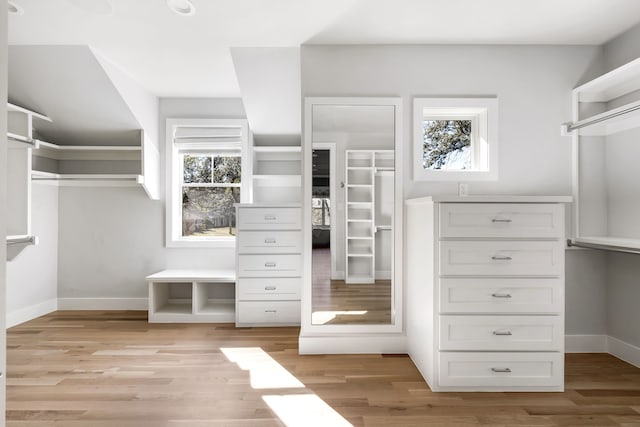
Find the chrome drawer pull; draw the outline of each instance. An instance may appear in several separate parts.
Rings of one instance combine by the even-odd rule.
[[[270,291],[275,290],[278,288],[275,286],[265,286],[264,290],[265,289],[266,291]]]
[[[491,220],[493,221],[491,222],[496,223],[510,223],[513,221],[510,219],[501,219],[495,218]]]
[[[512,372],[510,368],[491,368],[492,371],[498,373],[510,373]]]
[[[491,259],[494,260],[503,260],[505,261],[512,260],[512,257],[508,256],[492,256]]]
[[[271,221],[271,220],[275,220],[278,218],[274,215],[264,215],[264,220]]]
[[[491,296],[495,298],[512,298],[512,295],[507,293],[503,294],[499,293],[492,293]]]
[[[264,238],[264,243],[267,244],[272,244],[276,243],[276,239],[274,238],[266,238],[265,240]]]
[[[493,335],[500,336],[510,336],[512,335],[511,331],[493,331]]]
[[[263,266],[268,267],[276,267],[276,263],[274,262],[267,262],[263,264],[265,265]]]
[[[265,313],[277,313],[277,310],[264,310]]]

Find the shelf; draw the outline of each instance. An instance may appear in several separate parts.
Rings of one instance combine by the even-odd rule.
[[[283,174],[281,175],[253,175],[253,180],[256,185],[265,186],[282,187],[297,187],[301,186],[301,175],[293,174],[289,175]]]
[[[373,254],[371,253],[349,253],[348,252],[347,257],[356,258],[369,258],[373,257]]]
[[[358,219],[350,218],[346,221],[349,222],[359,222],[357,223],[364,222],[372,222],[372,219]]]
[[[230,322],[235,320],[235,299],[209,299],[200,309],[196,310],[196,315],[208,315],[213,316],[228,317]]]
[[[6,239],[6,243],[8,246],[23,245],[37,245],[39,239],[35,236],[7,236]]]
[[[59,145],[48,142],[38,140],[33,155],[59,160],[86,160],[90,159],[103,160],[139,160],[142,152],[142,147],[138,145],[136,146],[71,146]]]
[[[346,186],[349,188],[371,188],[374,186],[371,184],[347,184]]]
[[[52,122],[53,121],[49,117],[44,115],[10,103],[7,103],[7,108],[8,112],[19,112],[24,113],[38,119],[43,120],[48,122]]]
[[[350,240],[373,240],[373,237],[369,236],[347,236],[347,239]]]
[[[579,102],[606,102],[632,92],[640,90],[640,57],[593,80],[574,89],[574,92],[577,96]]]
[[[191,300],[184,299],[186,300],[178,302],[169,302],[157,309],[155,314],[166,315],[182,315],[187,314],[191,315],[192,311],[192,307]]]
[[[253,151],[256,153],[301,153],[302,149],[301,146],[253,146]]]

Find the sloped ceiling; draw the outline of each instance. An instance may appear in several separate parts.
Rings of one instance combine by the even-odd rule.
[[[300,139],[301,127],[301,98],[300,55],[299,48],[295,47],[265,48],[261,47],[252,48],[231,48],[231,53],[242,97],[250,127],[257,138],[277,135],[281,138],[295,138]]]
[[[62,145],[127,145],[138,144],[140,140],[139,131],[140,125],[88,46],[10,46],[8,69],[9,102],[49,116],[53,123],[37,122],[37,135],[40,139]]]

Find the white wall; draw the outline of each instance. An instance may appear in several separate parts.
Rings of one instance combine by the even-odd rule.
[[[61,187],[59,206],[59,261],[58,290],[62,308],[83,306],[100,307],[101,302],[75,302],[71,299],[82,298],[97,299],[124,298],[139,299],[130,301],[104,301],[103,307],[139,307],[146,302],[147,288],[144,277],[157,271],[169,268],[234,268],[234,248],[206,249],[166,248],[164,244],[165,225],[163,201],[151,201],[141,188],[75,187]],[[204,99],[160,99],[160,152],[164,153],[164,128],[166,118],[194,118],[217,117],[245,118],[241,101],[237,99]],[[164,173],[164,157],[161,171]]]
[[[605,71],[609,71],[635,59],[640,57],[640,24],[638,24],[615,38],[611,40],[604,45],[604,59]]]
[[[58,250],[58,187],[35,182],[32,186],[32,234],[38,238],[38,244],[34,246],[27,246],[14,258],[7,263],[7,286],[6,290],[7,324],[8,328],[15,325],[55,310],[57,306]]]
[[[571,119],[571,91],[574,87],[602,73],[602,51],[599,47],[580,46],[308,46],[301,49],[302,96],[401,96],[403,100],[404,123],[403,130],[405,158],[401,162],[405,169],[404,199],[437,194],[457,194],[457,183],[416,182],[411,180],[412,129],[411,124],[412,98],[420,96],[464,96],[497,95],[499,99],[500,118],[499,141],[499,179],[495,182],[469,183],[470,194],[571,195],[571,140],[560,136],[559,125]],[[585,276],[580,269],[589,262],[579,258],[588,255],[576,252],[570,255],[567,273],[567,301],[590,301],[591,306],[573,306],[568,314],[567,333],[600,333],[606,321],[604,311],[592,311],[591,307],[601,294],[605,285],[599,276]]]
[[[607,254],[608,264],[607,287],[607,322],[608,334],[613,337],[635,346],[640,346],[640,311],[637,306],[640,299],[640,255],[613,253]],[[615,205],[610,207],[614,212],[630,214],[635,213],[637,215],[619,219],[626,220],[626,225],[630,226],[627,232],[633,233],[633,237],[638,237],[637,205],[638,199],[637,182],[634,178],[637,168],[622,167],[622,158],[608,166],[612,174],[619,174],[613,180],[623,179],[622,183],[629,183],[629,185],[612,186],[611,190],[616,189],[616,193],[624,189],[631,192],[627,194],[617,194],[619,201],[626,198],[625,209],[617,209]],[[605,66],[608,71],[640,57],[640,23],[608,43],[604,47]],[[637,130],[633,130],[627,141],[617,141],[637,144]],[[622,235],[626,230],[614,230]],[[619,138],[614,138],[615,143]]]
[[[7,47],[8,43],[8,23],[7,2],[0,2],[0,171],[7,171],[7,141],[5,136],[7,129],[7,112],[6,108],[8,71],[7,67],[8,57]],[[6,348],[6,330],[5,326],[6,300],[6,245],[2,244],[0,248],[0,370],[3,374],[0,378],[0,426],[5,426],[6,390]],[[6,241],[6,226],[7,222],[6,207],[7,195],[6,190],[7,178],[5,173],[0,173],[0,242]]]

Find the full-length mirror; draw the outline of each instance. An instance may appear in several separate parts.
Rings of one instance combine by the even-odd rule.
[[[389,325],[394,323],[394,251],[395,181],[396,105],[351,105],[337,104],[311,104],[312,171],[311,210],[312,261],[311,320],[312,325]]]

